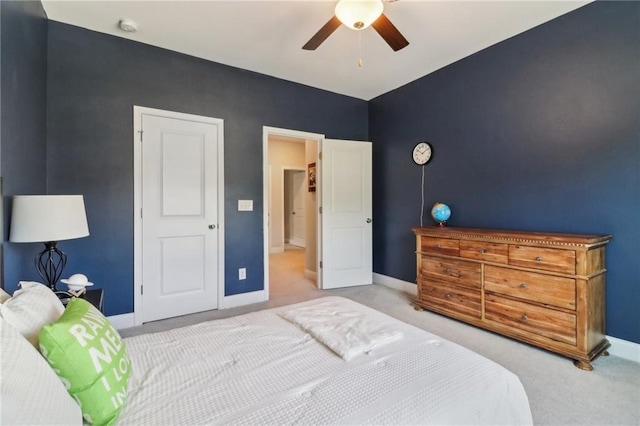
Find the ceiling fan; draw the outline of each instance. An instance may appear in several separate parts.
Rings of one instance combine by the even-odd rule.
[[[335,14],[303,47],[304,50],[316,50],[342,23],[350,29],[359,30],[372,26],[394,51],[400,50],[410,44],[407,40],[383,13],[383,0],[340,0],[337,4],[335,10]]]

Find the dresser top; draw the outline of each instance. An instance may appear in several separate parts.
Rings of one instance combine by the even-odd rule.
[[[538,242],[543,244],[572,245],[580,245],[589,246],[606,244],[612,237],[611,235],[576,234],[564,233],[556,233],[491,229],[475,228],[442,227],[437,226],[429,227],[416,227],[412,228],[415,234],[442,238],[446,238],[492,240],[502,240],[512,242]]]

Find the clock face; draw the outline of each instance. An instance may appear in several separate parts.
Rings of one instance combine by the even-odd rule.
[[[432,153],[432,149],[429,143],[425,142],[420,142],[414,147],[413,152],[413,159],[415,163],[419,165],[423,165],[427,163],[431,159]]]

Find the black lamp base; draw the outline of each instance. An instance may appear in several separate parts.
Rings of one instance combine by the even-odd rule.
[[[34,260],[36,269],[46,285],[51,288],[52,291],[57,291],[56,284],[62,276],[62,273],[67,262],[67,258],[66,254],[57,248],[57,242],[54,241],[50,242],[45,242],[45,249],[36,256]]]

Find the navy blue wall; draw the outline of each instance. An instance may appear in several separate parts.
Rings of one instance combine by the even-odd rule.
[[[262,227],[261,126],[266,125],[323,133],[334,138],[367,139],[367,125],[374,149],[374,270],[407,281],[415,280],[414,243],[410,227],[420,224],[420,168],[411,164],[410,150],[417,141],[428,140],[435,146],[434,160],[426,167],[426,206],[442,200],[453,207],[452,225],[614,234],[608,253],[608,334],[640,343],[640,266],[636,259],[640,249],[640,88],[640,4],[631,2],[597,2],[492,47],[372,101],[365,102],[58,23],[48,22],[39,2],[1,2],[1,74],[0,170],[5,180],[5,242],[8,236],[7,195],[47,192],[54,193],[85,193],[92,236],[60,244],[69,255],[68,271],[83,271],[107,289],[106,313],[111,315],[133,311],[132,235],[133,199],[132,105],[138,105],[217,117],[225,119],[227,295],[262,289]],[[12,291],[18,279],[36,279],[31,262],[38,245],[4,243],[6,288]],[[255,199],[255,214],[237,214],[236,199]],[[249,267],[249,279],[239,283],[234,270],[241,266]]]
[[[69,255],[68,272],[81,271],[105,288],[105,312],[109,315],[133,312],[133,105],[190,113],[225,119],[225,256],[226,278],[225,291],[228,295],[263,289],[262,168],[262,125],[322,133],[331,138],[366,140],[368,135],[368,109],[367,102],[199,59],[169,51],[55,22],[50,22],[48,52],[48,182],[51,193],[82,193],[85,197],[91,237],[59,244]],[[237,212],[237,199],[254,199],[254,213]],[[247,267],[247,281],[238,281],[236,270],[240,267]]]
[[[0,56],[1,111],[0,136],[0,174],[3,178],[4,186],[4,228],[2,234],[4,257],[4,267],[0,274],[4,276],[5,287],[11,292],[15,289],[19,280],[34,280],[39,278],[33,264],[33,257],[44,248],[41,244],[7,244],[11,203],[10,195],[25,194],[46,194],[46,86],[47,64],[47,17],[40,2],[0,1]]]
[[[420,167],[413,165],[409,151],[420,140],[430,141],[435,149],[433,159],[426,167],[426,225],[433,225],[428,209],[437,201],[447,202],[453,210],[450,225],[548,231],[613,234],[613,239],[608,247],[607,334],[640,343],[640,159],[640,2],[596,2],[478,53],[371,101],[369,111],[374,163],[374,268],[376,272],[411,282],[415,280],[414,236],[409,228],[420,224]]]

